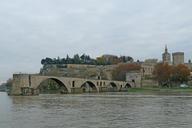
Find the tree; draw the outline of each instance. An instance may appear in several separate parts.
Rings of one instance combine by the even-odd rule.
[[[52,59],[47,57],[47,58],[41,60],[41,64],[45,65],[48,64],[52,64],[53,62],[53,60]]]
[[[81,62],[80,63],[80,58],[78,54],[75,54],[73,58],[74,60],[75,65],[76,64],[80,64]]]
[[[181,82],[179,83],[187,82],[189,78],[190,74],[190,69],[186,66],[182,64],[178,65],[177,66],[173,68],[172,79],[174,82]]]
[[[128,62],[133,62],[134,61],[132,57],[128,56],[120,56],[120,58],[119,58],[121,62],[125,63]]]
[[[62,62],[59,56],[58,55],[56,62],[56,64],[63,64],[60,62]]]
[[[103,56],[99,57],[96,59],[91,58],[89,55],[83,54],[80,56],[79,54],[75,54],[73,58],[70,58],[68,54],[66,57],[67,58],[59,58],[61,57],[53,58],[48,58],[48,57],[46,58],[41,60],[41,63],[43,66],[48,65],[57,64],[55,65],[60,64],[85,64],[102,65],[109,65],[116,64],[120,63],[133,62],[133,58],[128,56],[123,56],[119,57],[115,56],[107,57],[107,58]]]
[[[45,59],[42,59],[41,62],[42,65],[45,65],[46,63]]]
[[[6,87],[9,91],[11,89],[13,82],[13,78],[12,80],[11,78],[7,80],[5,84]]]
[[[84,64],[85,60],[85,54],[81,55],[80,57]]]
[[[104,58],[102,57],[97,57],[97,59],[96,60],[98,65],[106,65],[106,62]]]
[[[136,64],[120,64],[113,70],[112,75],[112,76],[114,80],[125,81],[126,77],[126,73],[130,71],[140,71],[141,67],[140,65]]]
[[[168,85],[166,86],[170,85],[172,72],[172,66],[171,66],[166,63],[167,64],[161,63],[156,65],[153,73],[156,79],[159,83],[161,86]]]
[[[72,63],[72,59],[70,58],[68,54],[67,53],[66,60],[66,64],[71,64]]]
[[[66,64],[66,59],[64,58],[61,59],[61,64]]]

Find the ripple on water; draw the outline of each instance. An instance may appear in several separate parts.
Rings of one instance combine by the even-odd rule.
[[[0,102],[1,100],[0,109],[0,128],[32,128],[36,127],[41,128],[64,128],[62,127],[71,128],[133,128],[192,128],[192,96],[172,95],[130,95],[117,93],[99,94],[68,95],[43,95],[31,97],[9,97],[3,93],[0,93]]]

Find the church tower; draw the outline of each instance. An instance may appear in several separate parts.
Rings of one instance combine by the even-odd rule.
[[[168,49],[166,44],[165,49],[165,51],[162,55],[163,63],[166,63],[171,64],[171,55],[172,54],[168,53]]]

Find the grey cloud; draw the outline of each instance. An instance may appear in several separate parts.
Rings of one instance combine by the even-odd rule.
[[[191,10],[192,1],[188,0],[147,0],[143,1],[139,0],[59,0],[9,0],[1,0],[0,3],[0,32],[1,36],[0,40],[1,46],[0,55],[2,62],[0,68],[0,80],[4,80],[10,77],[12,73],[20,71],[23,72],[38,72],[41,66],[39,61],[46,56],[55,57],[59,56],[62,57],[68,54],[72,55],[76,53],[87,53],[94,57],[98,56],[105,53],[121,55],[128,55],[132,56],[136,59],[155,58],[161,59],[161,54],[166,43],[169,47],[171,52],[178,51],[186,51],[186,59],[191,58],[191,52],[190,48],[192,45],[191,41],[192,29],[192,19]]]

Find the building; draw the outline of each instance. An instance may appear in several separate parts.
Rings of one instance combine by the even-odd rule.
[[[184,52],[176,52],[172,54],[173,58],[173,65],[175,65],[175,66],[180,64],[184,64]]]
[[[165,47],[165,51],[162,55],[163,64],[164,63],[172,64],[171,63],[171,55],[168,51],[167,44]]]
[[[158,62],[158,59],[148,59],[144,61],[141,65],[142,71],[141,71],[143,76],[146,77],[152,77],[153,75],[153,73],[154,69]]]
[[[186,62],[185,64],[192,72],[192,63],[190,59],[187,64]]]
[[[132,87],[141,87],[141,80],[142,76],[141,78],[141,72],[139,71],[129,71],[131,72],[127,72],[126,75],[126,81],[130,83]]]
[[[104,56],[103,54],[102,58],[104,59],[104,61],[110,64],[114,64],[115,62],[115,64],[119,62],[118,56],[114,55],[105,54]]]

